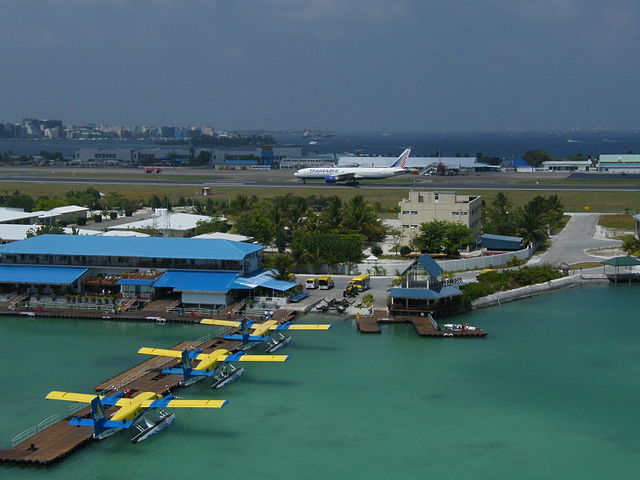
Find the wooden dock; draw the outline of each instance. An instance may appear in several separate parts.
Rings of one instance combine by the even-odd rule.
[[[79,448],[87,444],[92,438],[94,428],[81,426],[72,426],[67,423],[74,416],[84,417],[90,415],[90,408],[86,407],[28,438],[11,449],[0,450],[0,463],[13,463],[39,465],[48,465],[58,462]],[[179,363],[175,358],[153,357],[116,376],[101,383],[94,388],[96,392],[132,389],[135,393],[146,391],[156,392],[164,395],[178,387],[182,379],[180,375],[169,375],[161,373],[162,368]],[[201,343],[184,342],[172,347],[178,350],[190,347],[202,349],[204,353],[209,353],[216,349],[222,348],[231,351],[236,351],[242,344],[238,341],[228,341],[217,337]]]
[[[372,316],[362,316],[356,320],[358,330],[362,333],[381,333],[381,324],[406,323],[411,323],[418,335],[430,337],[482,337],[487,336],[487,332],[479,329],[473,330],[462,330],[458,331],[448,330],[443,330],[436,328],[430,316],[390,316],[385,312],[381,310],[375,310]]]

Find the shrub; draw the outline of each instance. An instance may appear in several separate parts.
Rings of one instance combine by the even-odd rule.
[[[399,251],[400,255],[406,255],[412,252],[411,248],[407,246],[402,246]]]
[[[102,221],[102,215],[100,214],[95,214],[93,217],[93,221],[97,223],[101,223]]]
[[[75,219],[75,223],[79,226],[83,226],[86,225],[87,221],[86,217],[79,217]]]
[[[374,245],[371,247],[371,251],[372,255],[379,257],[380,256],[384,253],[383,252],[382,248],[378,245]]]
[[[113,220],[117,219],[118,214],[117,213],[116,211],[110,211],[109,214],[110,219]]]

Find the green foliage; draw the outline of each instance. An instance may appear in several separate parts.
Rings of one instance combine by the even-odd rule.
[[[101,223],[102,221],[102,214],[98,213],[98,214],[93,215],[92,220],[97,223]]]
[[[625,235],[621,237],[622,243],[622,247],[623,251],[629,255],[638,256],[640,255],[640,241],[633,235]]]
[[[435,220],[423,223],[420,228],[420,233],[415,241],[422,252],[438,253],[443,252],[449,255],[455,255],[459,253],[459,249],[473,242],[473,235],[471,229],[464,225],[459,223],[442,220]]]
[[[404,245],[406,246],[401,246],[399,250],[400,255],[404,256],[405,255],[409,254],[413,251],[412,250],[409,246]]]
[[[42,225],[34,229],[29,229],[26,234],[26,237],[29,238],[40,235],[47,234],[65,234],[63,227],[56,225]]]
[[[226,222],[217,218],[213,218],[208,221],[200,220],[196,223],[196,227],[194,231],[194,235],[198,235],[215,232],[227,232],[229,228]]]
[[[373,245],[370,250],[371,250],[372,255],[379,257],[383,254],[383,250],[380,246],[376,244],[377,245]]]
[[[524,153],[523,158],[531,165],[535,167],[540,167],[544,161],[552,161],[557,159],[547,153],[541,150],[532,150]]]
[[[291,246],[292,252],[303,252],[303,259],[314,265],[326,264],[331,265],[342,263],[358,263],[362,258],[362,238],[359,234],[323,233],[310,234],[303,231],[298,231],[294,236]]]
[[[22,194],[16,191],[11,194],[5,193],[4,195],[0,195],[0,206],[12,208],[20,208],[27,212],[33,211],[35,205],[35,201],[30,195]]]
[[[514,225],[513,206],[511,202],[505,194],[501,192],[498,192],[485,211],[486,213],[484,220],[484,232],[500,235],[513,235],[514,231]]]
[[[259,244],[269,245],[275,236],[276,230],[276,226],[274,223],[266,214],[259,211],[249,211],[244,213],[239,217],[234,226],[235,231],[239,234],[253,237]]]
[[[468,284],[461,287],[463,292],[462,301],[466,306],[470,306],[471,302],[476,299],[500,291],[510,290],[524,286],[542,283],[558,278],[562,276],[556,267],[546,265],[526,266],[519,269],[500,271],[491,271],[477,275],[477,282]]]
[[[294,260],[292,256],[288,254],[273,254],[265,256],[265,263],[268,267],[276,270],[277,272],[274,278],[286,281],[290,279],[290,275],[294,268],[295,264]]]

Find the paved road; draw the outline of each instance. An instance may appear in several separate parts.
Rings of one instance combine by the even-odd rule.
[[[600,260],[584,252],[588,249],[609,248],[618,246],[622,243],[618,240],[601,240],[593,238],[600,213],[573,213],[571,219],[560,234],[552,237],[552,245],[545,253],[533,257],[527,264],[546,263],[554,265],[558,265],[562,263],[572,264],[581,262],[598,261]]]

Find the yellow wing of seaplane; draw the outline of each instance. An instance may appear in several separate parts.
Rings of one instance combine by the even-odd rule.
[[[149,409],[180,408],[220,408],[229,403],[225,400],[177,400],[171,395],[163,396],[153,392],[142,392],[131,398],[125,398],[124,393],[120,392],[110,396],[104,396],[56,391],[52,391],[45,397],[48,399],[59,400],[90,404],[92,410],[90,419],[74,417],[68,423],[77,426],[90,426],[94,428],[94,438],[103,438],[121,429],[129,428]],[[104,405],[120,407],[109,419],[105,413]]]
[[[255,341],[259,342],[268,340],[268,336],[271,332],[288,330],[327,330],[331,328],[331,324],[294,324],[287,322],[281,324],[274,320],[270,320],[260,323],[244,318],[240,321],[231,321],[205,318],[201,320],[202,324],[233,327],[240,327],[243,333],[239,335],[225,335],[224,338],[230,340],[242,340],[245,344],[249,341]],[[251,334],[247,333],[250,328],[252,330]]]
[[[181,359],[181,364],[179,368],[164,368],[161,373],[183,375],[183,384],[187,385],[205,377],[214,375],[222,372],[216,367],[223,366],[230,362],[284,362],[289,359],[289,355],[249,355],[243,352],[232,353],[224,349],[218,349],[208,354],[204,353],[200,350],[196,349],[189,351],[185,349],[181,351],[175,350],[144,347],[138,350],[138,353],[142,354],[177,358]],[[240,376],[242,372],[232,370],[226,373],[236,373],[234,379]],[[193,367],[191,363],[192,360],[198,361],[197,366]]]

